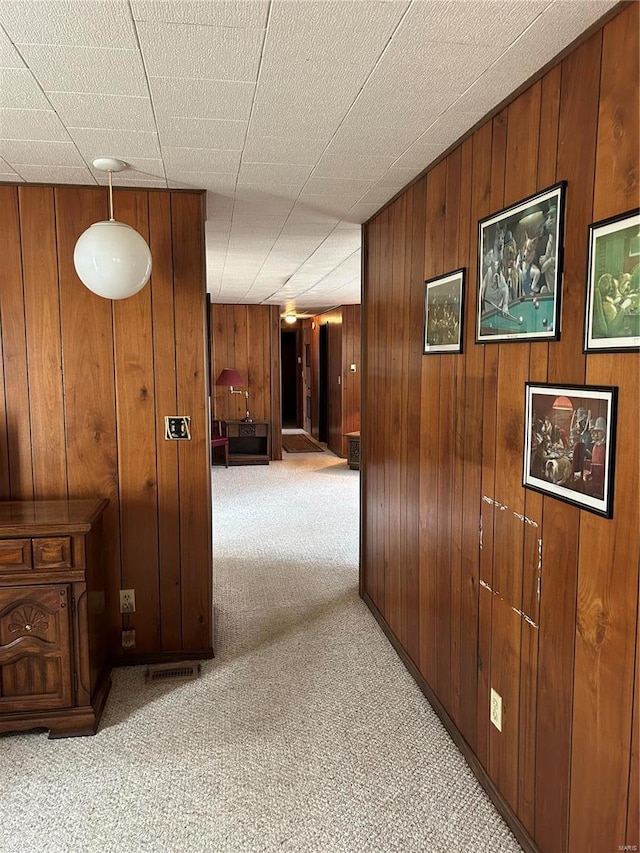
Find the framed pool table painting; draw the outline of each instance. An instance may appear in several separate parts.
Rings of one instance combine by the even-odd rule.
[[[553,186],[479,221],[478,258],[478,283],[476,329],[476,343],[535,341],[559,339],[566,181]]]

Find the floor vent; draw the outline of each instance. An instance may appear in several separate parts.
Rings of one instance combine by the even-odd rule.
[[[161,682],[179,680],[189,680],[199,678],[201,669],[200,663],[195,662],[193,663],[167,664],[151,665],[146,672],[146,682]]]

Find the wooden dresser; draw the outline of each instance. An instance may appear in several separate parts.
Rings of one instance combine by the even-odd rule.
[[[51,738],[95,733],[111,684],[107,650],[105,620],[105,586],[101,538],[102,516],[108,500],[84,500],[20,502],[0,502],[0,733],[39,728],[48,728]]]

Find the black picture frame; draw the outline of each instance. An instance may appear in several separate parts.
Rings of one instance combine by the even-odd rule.
[[[640,207],[624,213],[590,224],[588,230],[587,269],[587,289],[585,309],[584,340],[584,352],[637,352],[640,348]]]
[[[463,348],[464,322],[464,301],[466,277],[466,268],[461,268],[454,271],[426,280],[424,284],[423,341],[423,354],[460,354]]]
[[[478,222],[478,272],[475,340],[477,344],[510,342],[559,340],[560,332],[566,182],[562,181],[482,219]]]
[[[606,518],[612,518],[613,510],[617,404],[617,387],[526,382],[525,387],[525,409],[523,471],[523,486],[561,500]]]

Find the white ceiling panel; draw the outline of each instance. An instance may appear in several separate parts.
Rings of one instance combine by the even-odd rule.
[[[130,0],[134,19],[170,23],[196,24],[208,26],[262,28],[266,25],[268,6],[268,0],[224,0],[224,2],[203,2],[203,0]]]
[[[150,76],[171,76],[219,80],[256,81],[264,34],[262,30],[225,27],[148,23],[140,22],[137,27],[147,72]]]
[[[63,142],[28,140],[0,140],[0,155],[15,168],[17,165],[25,163],[30,165],[53,166],[68,166],[81,168],[86,166],[76,147],[70,142]]]
[[[149,81],[155,110],[159,114],[192,118],[247,121],[249,117],[255,88],[253,83],[212,80],[197,80],[185,78],[153,77]]]
[[[58,183],[62,184],[95,185],[96,183],[88,168],[80,168],[59,166],[41,165],[17,165],[16,170],[25,181],[33,183]]]
[[[34,110],[0,109],[0,138],[6,139],[39,140],[70,142],[69,134],[54,110]]]
[[[155,132],[155,123],[150,100],[147,96],[110,95],[102,93],[64,92],[49,91],[47,97],[63,122],[67,127],[116,129],[133,132]]]
[[[176,148],[192,148],[242,151],[249,121],[242,121],[190,118],[161,115],[158,118],[158,129],[161,143],[163,147]]]
[[[47,110],[52,108],[30,69],[24,68],[0,68],[0,108]]]
[[[534,73],[616,3],[612,0],[365,0],[0,0],[0,155],[0,180],[103,185],[108,177],[91,167],[96,156],[119,156],[133,167],[113,177],[116,186],[204,188],[207,202],[206,245],[207,285],[215,301],[279,303],[311,311],[360,300],[360,225]]]
[[[289,136],[272,137],[249,134],[243,149],[243,161],[247,163],[271,163],[296,165],[303,164],[314,165],[326,148],[329,136],[324,139],[300,138]]]
[[[168,173],[178,170],[182,171],[230,173],[236,174],[239,169],[241,150],[226,150],[173,147],[163,147],[162,152]]]
[[[104,151],[109,151],[111,156],[123,159],[127,162],[134,158],[143,158],[160,159],[160,148],[156,132],[129,131],[113,129],[80,128],[70,127],[69,132],[80,152],[90,160],[104,155]]]
[[[123,95],[145,96],[148,92],[147,84],[140,54],[135,50],[107,49],[98,47],[21,44],[21,52],[29,67],[37,78],[44,91],[64,91],[101,93]]]
[[[24,64],[18,52],[12,43],[10,39],[1,26],[2,15],[0,11],[0,68],[24,68]]]
[[[126,0],[109,0],[105,2],[87,2],[83,0],[42,0],[33,3],[28,0],[4,0],[0,6],[0,22],[6,30],[14,43],[25,44],[90,46],[96,48],[123,48],[135,50],[137,46],[135,32]]]

